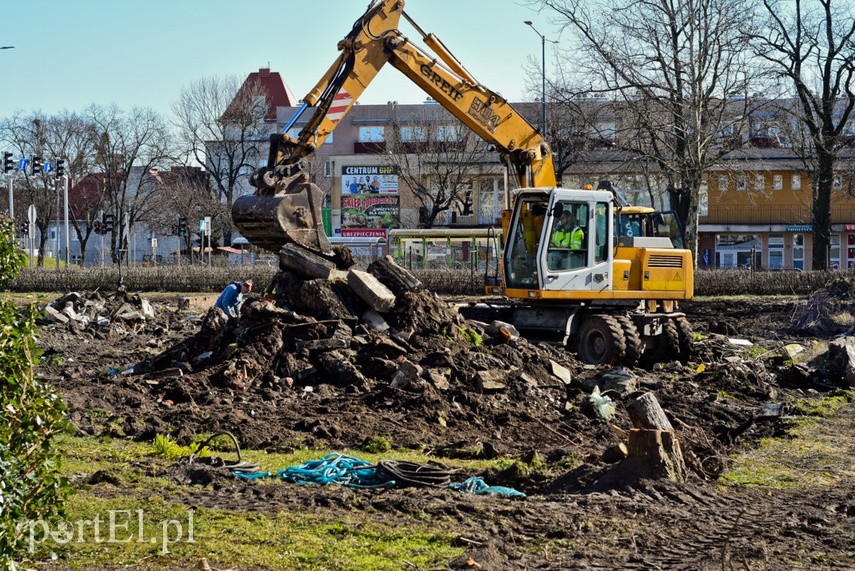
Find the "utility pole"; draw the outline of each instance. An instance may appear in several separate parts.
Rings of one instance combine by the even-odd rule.
[[[545,49],[546,37],[535,28],[532,21],[523,21],[526,25],[530,26],[541,39],[542,47],[542,85],[541,108],[541,123],[540,128],[542,136],[546,137],[546,91],[545,68]],[[551,43],[557,43],[556,41],[550,40]]]

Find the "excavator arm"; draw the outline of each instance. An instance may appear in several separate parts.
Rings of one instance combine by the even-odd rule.
[[[339,44],[340,55],[314,88],[303,98],[302,105],[282,133],[271,136],[268,163],[250,178],[257,194],[239,198],[233,205],[233,218],[241,233],[252,243],[277,252],[285,243],[292,242],[323,254],[329,250],[329,243],[323,233],[320,212],[322,192],[307,179],[307,160],[331,133],[386,63],[390,63],[481,138],[495,147],[503,162],[514,175],[519,187],[548,187],[556,184],[551,151],[540,133],[529,123],[501,96],[478,83],[433,34],[426,34],[403,12],[404,0],[375,0]],[[421,35],[424,42],[434,53],[430,54],[414,45],[398,28],[401,16],[407,19]],[[285,134],[307,107],[316,107],[314,114],[296,139]]]

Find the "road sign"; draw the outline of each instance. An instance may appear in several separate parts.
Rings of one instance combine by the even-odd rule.
[[[211,232],[211,217],[207,215],[204,219],[205,229],[206,234],[210,234]]]
[[[31,225],[34,225],[36,221],[36,215],[37,215],[35,206],[31,204],[28,209],[28,219]]]
[[[157,250],[158,245],[158,241],[157,238],[151,238],[151,246],[152,250]]]

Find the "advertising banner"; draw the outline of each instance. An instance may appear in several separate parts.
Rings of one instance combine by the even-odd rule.
[[[375,195],[342,196],[341,235],[345,237],[386,237],[387,228],[400,228],[400,211],[399,196],[376,196]]]
[[[398,191],[398,175],[395,167],[375,165],[342,166],[341,229],[341,237],[373,237],[386,238],[388,228],[400,228],[400,205]]]
[[[398,194],[398,175],[395,167],[374,165],[362,166],[342,166],[342,196],[360,194]]]

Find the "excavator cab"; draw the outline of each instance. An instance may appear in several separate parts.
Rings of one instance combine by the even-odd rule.
[[[508,246],[504,255],[506,296],[526,298],[546,292],[598,291],[611,287],[612,240],[613,224],[611,220],[614,208],[611,194],[603,191],[552,189],[526,189],[519,192],[510,222]]]

